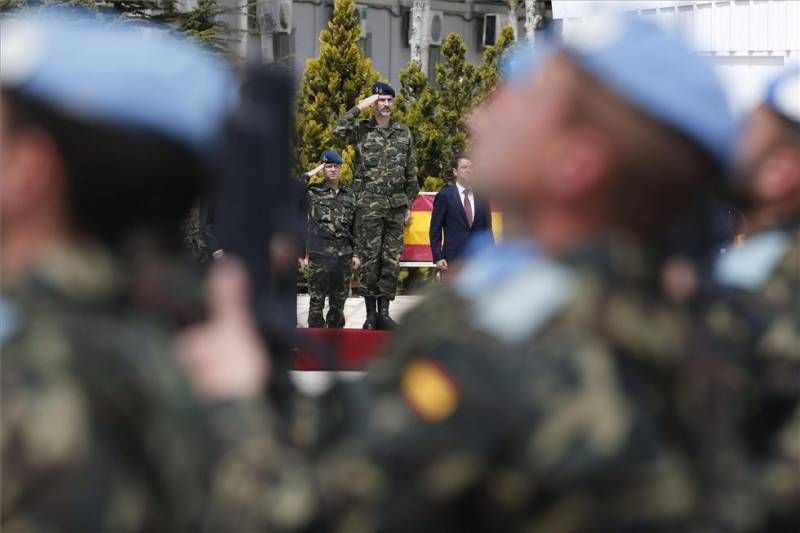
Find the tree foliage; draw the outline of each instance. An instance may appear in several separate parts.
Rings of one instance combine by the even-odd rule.
[[[200,0],[192,10],[185,12],[178,9],[178,0],[0,0],[0,12],[22,12],[46,8],[55,9],[83,8],[95,11],[99,17],[104,17],[116,23],[154,22],[164,24],[165,29],[173,28],[202,42],[218,52],[225,52],[226,37],[230,30],[220,21],[219,16],[227,11],[219,5],[218,0]]]
[[[352,167],[353,153],[352,148],[345,150],[333,136],[332,127],[338,117],[367,95],[371,86],[379,77],[370,60],[365,57],[359,46],[360,22],[353,0],[336,0],[332,17],[327,28],[320,35],[320,56],[307,61],[298,102],[296,163],[300,174],[317,165],[322,150],[330,148],[342,151],[345,162],[340,179],[345,183],[352,181]]]
[[[480,85],[474,103],[477,104],[481,102],[492,93],[500,81],[501,75],[502,62],[506,53],[516,42],[514,38],[514,32],[511,27],[505,26],[501,32],[494,46],[487,47],[484,51],[481,64],[478,69],[478,75]]]
[[[442,55],[446,61],[436,66],[436,81],[438,86],[439,104],[436,114],[436,122],[444,139],[437,160],[437,172],[434,176],[448,180],[452,174],[452,161],[458,153],[464,151],[467,145],[466,117],[471,109],[479,84],[479,80],[476,67],[466,61],[466,47],[460,35],[452,32],[445,40],[442,47]]]
[[[466,47],[460,35],[452,33],[445,40],[442,47],[443,62],[436,67],[436,88],[432,87],[427,78],[416,63],[411,63],[400,75],[402,85],[398,118],[409,125],[413,135],[419,168],[418,173],[422,180],[422,189],[428,191],[439,191],[450,179],[452,161],[456,154],[464,150],[467,143],[465,120],[480,86],[477,68],[466,61]]]
[[[436,113],[440,102],[437,92],[433,89],[418,63],[412,62],[400,72],[401,87],[395,111],[395,119],[407,125],[411,131],[418,165],[418,175],[423,181],[422,186],[423,190],[438,190],[435,182],[429,182],[438,176],[437,155],[442,147],[443,137],[436,121]]]

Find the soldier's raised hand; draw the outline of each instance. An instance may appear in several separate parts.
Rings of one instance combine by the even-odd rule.
[[[270,365],[267,349],[262,342],[249,305],[248,284],[245,269],[237,260],[225,260],[213,268],[208,281],[208,306],[209,316],[206,322],[191,327],[179,335],[177,342],[178,356],[188,375],[190,381],[198,396],[210,402],[255,398],[261,395],[269,379]]]
[[[374,94],[365,98],[358,102],[357,107],[362,111],[374,105],[377,101],[381,95],[379,94]]]
[[[324,168],[325,164],[326,163],[322,163],[307,173],[307,177],[312,177],[318,174]]]

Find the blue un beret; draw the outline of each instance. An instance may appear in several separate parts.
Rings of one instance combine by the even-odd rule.
[[[765,103],[777,113],[783,116],[796,124],[800,125],[800,63],[787,68],[777,76],[768,84],[765,98]]]
[[[728,106],[726,95],[709,62],[696,54],[677,36],[640,17],[607,14],[588,18],[560,44],[552,40],[541,45],[523,47],[511,55],[505,66],[505,78],[512,83],[522,81],[546,58],[558,53],[564,53],[579,66],[595,77],[617,95],[657,120],[672,127],[698,144],[722,166],[726,168],[731,164],[736,134],[735,120]]]
[[[343,164],[343,159],[336,151],[332,150],[326,150],[322,152],[320,159],[321,162],[324,163]]]
[[[373,84],[371,91],[372,94],[385,95],[395,97],[396,95],[395,91],[389,84],[381,82],[377,82]]]
[[[226,115],[236,102],[237,90],[232,74],[223,63],[196,45],[163,32],[146,33],[122,24],[110,24],[84,12],[71,11],[67,15],[48,13],[3,21],[0,33],[0,84],[25,96],[35,99],[71,116],[101,122],[115,127],[143,129],[164,135],[198,151],[219,133]]]

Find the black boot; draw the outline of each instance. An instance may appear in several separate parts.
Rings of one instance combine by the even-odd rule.
[[[308,322],[308,328],[325,328],[325,322],[321,313],[315,314],[309,313]]]
[[[381,330],[391,330],[395,328],[396,324],[389,315],[389,299],[385,297],[378,298],[378,314],[377,327]]]
[[[364,297],[366,308],[366,319],[363,325],[363,329],[368,330],[375,330],[377,327],[377,322],[376,299],[373,297]]]

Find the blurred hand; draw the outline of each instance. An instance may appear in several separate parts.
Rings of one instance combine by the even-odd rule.
[[[218,260],[223,259],[225,256],[224,251],[221,249],[215,251],[212,255],[213,259]]]
[[[357,256],[353,256],[352,259],[351,263],[352,267],[353,270],[357,270],[359,269],[361,265],[361,261],[360,260]]]
[[[287,271],[292,268],[297,257],[302,251],[298,249],[293,238],[285,233],[275,233],[270,240],[269,251],[271,264],[276,270]]]
[[[321,172],[325,165],[325,163],[324,162],[307,173],[308,177],[312,177],[316,175],[320,172]]]
[[[404,222],[407,224],[411,221],[411,210],[409,209],[407,210],[406,210]]]
[[[189,328],[179,335],[177,341],[178,358],[186,371],[193,387],[198,396],[207,401],[222,401],[260,397],[269,381],[270,369],[269,355],[261,339],[250,309],[248,286],[245,269],[238,261],[228,260],[214,266],[209,276],[207,302],[209,314],[206,322]]]
[[[375,101],[376,103],[380,96],[379,94],[374,94],[358,102],[357,107],[362,111],[374,105]]]
[[[436,262],[436,266],[439,271],[447,271],[448,269],[448,264],[446,260],[442,259]]]

